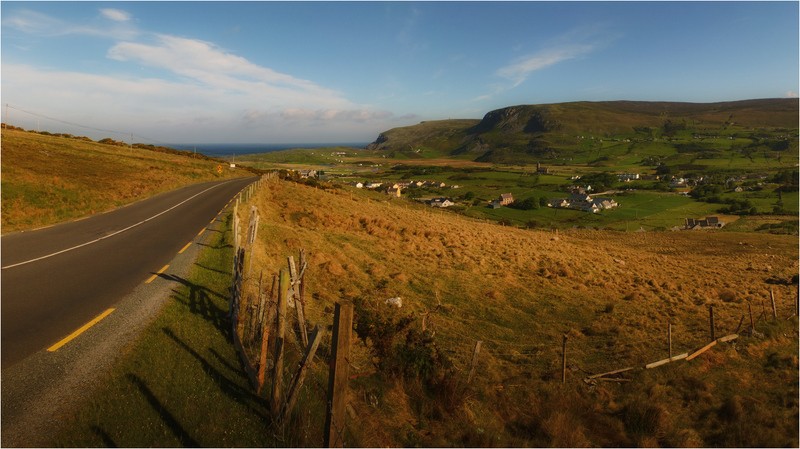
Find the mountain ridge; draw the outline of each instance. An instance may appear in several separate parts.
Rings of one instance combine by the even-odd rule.
[[[734,129],[751,130],[763,128],[796,129],[800,115],[798,99],[773,98],[704,103],[620,100],[595,102],[583,101],[560,103],[509,106],[487,112],[481,120],[472,119],[428,121],[405,127],[396,128],[382,132],[376,140],[367,146],[367,150],[386,150],[414,157],[421,147],[441,156],[463,158],[489,162],[518,162],[533,159],[552,159],[562,150],[578,144],[577,140],[585,135],[596,137],[624,136],[650,138],[668,136],[679,130],[691,129],[698,133],[708,133]]]

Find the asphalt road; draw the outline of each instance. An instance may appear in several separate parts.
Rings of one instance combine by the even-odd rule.
[[[0,325],[1,367],[5,369],[61,340],[109,308],[171,261],[177,253],[214,219],[222,208],[245,186],[257,178],[241,178],[227,181],[197,184],[170,192],[100,215],[35,231],[16,233],[2,237],[1,276],[0,280],[2,313]]]

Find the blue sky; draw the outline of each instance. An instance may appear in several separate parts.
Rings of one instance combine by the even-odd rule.
[[[631,100],[711,102],[757,98],[798,97],[798,2],[184,2],[3,2],[0,80],[3,120],[17,126],[123,140],[134,134],[134,141],[165,143],[262,143],[365,142],[374,140],[381,131],[422,121],[451,118],[480,118],[488,111],[510,105],[576,101]],[[72,126],[63,122],[86,125],[106,132]]]

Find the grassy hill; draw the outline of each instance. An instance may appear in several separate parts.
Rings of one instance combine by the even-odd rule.
[[[610,142],[602,139],[626,143],[625,148],[641,154],[666,157],[679,153],[690,153],[695,156],[708,154],[708,150],[757,150],[781,151],[797,149],[797,126],[800,112],[797,99],[764,99],[714,103],[644,102],[632,101],[586,102],[512,106],[489,112],[477,125],[468,120],[456,121],[426,122],[411,127],[397,128],[383,133],[367,148],[401,152],[414,148],[424,148],[436,153],[494,163],[529,163],[538,161],[552,163],[589,162],[600,157]]]
[[[198,182],[242,176],[246,173],[242,170],[231,171],[225,164],[221,174],[216,171],[221,162],[198,155],[161,148],[137,145],[132,148],[107,139],[98,143],[87,139],[27,132],[19,129],[2,129],[2,233],[32,229],[102,212],[149,197],[155,194]]]

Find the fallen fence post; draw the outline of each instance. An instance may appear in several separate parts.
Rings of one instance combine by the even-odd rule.
[[[645,369],[650,369],[664,365],[671,362],[687,358],[689,353],[683,353],[673,357],[673,356],[668,357],[670,358],[660,360],[649,364],[645,365]]]
[[[280,416],[280,422],[285,422],[294,407],[298,397],[299,390],[303,383],[307,371],[318,347],[322,334],[318,325],[313,329],[310,342],[307,346],[304,356],[300,364],[297,372],[291,383],[287,399]]]
[[[716,339],[705,346],[699,349],[690,355],[686,357],[686,360],[689,361],[695,358],[701,354],[717,344],[717,343]]]
[[[626,368],[620,369],[608,372],[588,376],[588,379],[595,379],[603,377],[612,375],[617,374],[635,369],[635,367],[628,367]]]
[[[324,431],[324,447],[343,447],[343,439],[349,366],[348,362],[352,332],[353,304],[348,302],[345,303],[336,303],[334,313],[334,324],[332,338],[332,358],[330,363],[328,393],[326,408],[326,419]]]

